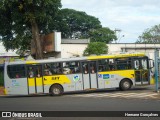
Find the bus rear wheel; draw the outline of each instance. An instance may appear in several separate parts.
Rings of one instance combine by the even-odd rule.
[[[52,85],[50,89],[50,94],[53,96],[59,96],[63,94],[63,90],[62,86],[58,85]]]
[[[131,81],[127,79],[123,79],[120,83],[120,90],[124,90],[122,91],[129,90],[130,89],[132,85]]]

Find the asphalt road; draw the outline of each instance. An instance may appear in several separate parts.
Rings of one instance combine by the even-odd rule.
[[[99,98],[95,99],[91,98],[71,97],[69,96],[71,95],[64,95],[66,96],[56,97],[47,96],[27,97],[6,97],[0,98],[0,110],[3,111],[155,111],[160,110],[160,101],[152,100],[131,99],[127,99],[107,98]]]
[[[144,89],[133,89],[135,90],[127,91],[128,92],[115,90],[102,91],[94,93],[76,94],[66,94],[62,96],[51,96],[47,95],[31,96],[13,96],[9,97],[1,96],[0,99],[0,111],[50,111],[138,111],[155,111],[160,110],[160,99],[149,99],[151,98],[145,99],[140,99],[139,100],[138,95],[143,96],[141,95],[148,94],[145,96],[150,97],[147,95],[152,93],[151,92],[152,90]],[[129,94],[129,97],[126,99],[122,97],[120,97],[120,95],[127,96],[125,95]],[[106,94],[111,95],[116,94],[112,97],[105,97]],[[134,97],[130,95],[130,94],[134,94]],[[116,97],[114,96],[118,94],[119,96]],[[96,97],[100,95],[98,94],[102,95],[100,97]],[[158,93],[157,96],[159,95],[160,96]]]
[[[160,99],[153,99],[148,96],[148,94],[154,93],[153,90],[147,89],[142,89],[136,89],[128,91],[122,91],[114,90],[102,91],[94,93],[91,92],[82,94],[66,94],[62,96],[56,96],[58,97],[46,95],[32,96],[1,96],[0,99],[0,111],[160,111]],[[121,94],[127,95],[128,94],[132,97],[125,99],[127,98],[120,97]],[[136,99],[136,96],[140,95],[141,97],[141,93],[143,96],[145,92],[147,99],[142,97],[142,99],[137,97]],[[134,92],[134,97],[129,94],[132,94],[133,94]],[[113,94],[115,94],[111,97],[107,95],[112,95]],[[116,97],[115,95],[119,94]]]

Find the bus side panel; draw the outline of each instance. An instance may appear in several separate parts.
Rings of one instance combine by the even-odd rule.
[[[103,75],[104,73],[103,72],[99,72],[98,75],[98,88],[100,89],[104,89],[105,87],[105,80],[103,79]]]
[[[90,79],[89,74],[83,74],[83,78],[84,86],[84,90],[90,89]]]
[[[44,93],[47,93],[48,95],[50,87],[52,85],[44,85]]]
[[[37,93],[43,93],[43,84],[42,77],[38,77],[40,78],[36,78],[36,83]]]
[[[133,81],[135,81],[134,76],[134,70],[122,70],[120,71],[115,71],[101,72],[99,73],[99,77],[101,74],[101,79],[100,80],[104,79],[103,80],[105,81],[104,86],[105,84],[105,88],[115,88],[119,87],[120,81],[125,78],[127,78],[131,80],[132,80],[134,86],[135,82]]]
[[[51,85],[58,84],[62,85],[65,90],[66,90],[67,86],[68,88],[71,87],[69,88],[75,90],[75,88],[70,86],[73,86],[70,84],[72,84],[71,80],[66,76],[68,75],[54,75],[52,76],[43,76],[44,89],[44,93],[49,93],[49,88],[50,90]]]
[[[27,84],[28,86],[27,79],[28,78],[11,79],[6,76],[5,79],[5,85],[6,93],[9,95],[28,95],[28,87]]]
[[[35,78],[28,78],[28,84],[29,90],[29,94],[33,94],[36,93],[35,88]]]
[[[64,90],[64,92],[71,91],[79,90],[83,90],[83,81],[82,74],[77,74],[79,73],[75,74],[71,74],[67,75],[67,78],[72,82],[69,84],[63,84]]]
[[[110,73],[108,72],[102,72],[98,73],[98,79],[99,89],[110,88],[112,88],[112,84],[113,80],[112,82],[110,78]]]
[[[90,74],[91,84],[91,88],[97,89],[97,74],[96,73],[92,74],[94,73]]]

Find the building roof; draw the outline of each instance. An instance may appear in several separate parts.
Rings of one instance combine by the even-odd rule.
[[[8,52],[4,53],[0,53],[0,57],[18,57],[19,55],[13,52]]]
[[[62,39],[61,42],[61,44],[86,44],[90,43],[90,39]]]

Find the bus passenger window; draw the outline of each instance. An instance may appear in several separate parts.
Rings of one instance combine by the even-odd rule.
[[[114,63],[111,61],[109,61],[109,68],[110,70],[114,70],[115,68],[114,67]]]
[[[52,75],[50,71],[46,70],[44,72],[45,75]]]
[[[63,62],[63,74],[73,74],[81,72],[80,71],[80,66],[79,62],[75,61],[71,62]]]
[[[52,72],[50,70],[50,64],[45,64],[44,67],[44,75],[52,75]]]
[[[29,69],[29,76],[30,78],[34,77],[34,75],[33,68],[31,66]]]
[[[141,61],[142,67],[142,69],[147,70],[147,60],[146,59],[142,59]]]
[[[138,70],[140,69],[140,65],[139,60],[135,60],[134,63],[134,67],[137,71]]]
[[[70,74],[71,73],[71,69],[69,67],[69,62],[63,62],[63,74]]]
[[[95,73],[95,69],[93,65],[90,70],[91,70],[91,73]]]
[[[108,60],[106,59],[102,59],[104,60],[99,60],[98,63],[98,71],[100,72],[109,70],[108,69]]]
[[[90,62],[90,73],[94,74],[94,73],[98,72],[96,70],[96,62]]]
[[[88,72],[88,70],[85,66],[84,71],[84,73],[87,74]]]
[[[51,74],[53,75],[57,74],[61,74],[62,72],[61,63],[52,63],[50,69]]]
[[[41,71],[41,66],[37,66],[36,69],[36,77],[41,77],[42,76]]]
[[[8,68],[7,66],[8,71],[7,71],[10,78],[22,78],[26,77],[25,66],[23,65],[8,65]]]
[[[16,77],[16,78],[20,78],[20,76],[17,72]]]
[[[88,74],[88,64],[87,63],[83,63],[83,64],[82,68],[83,66],[83,72],[84,74]]]

